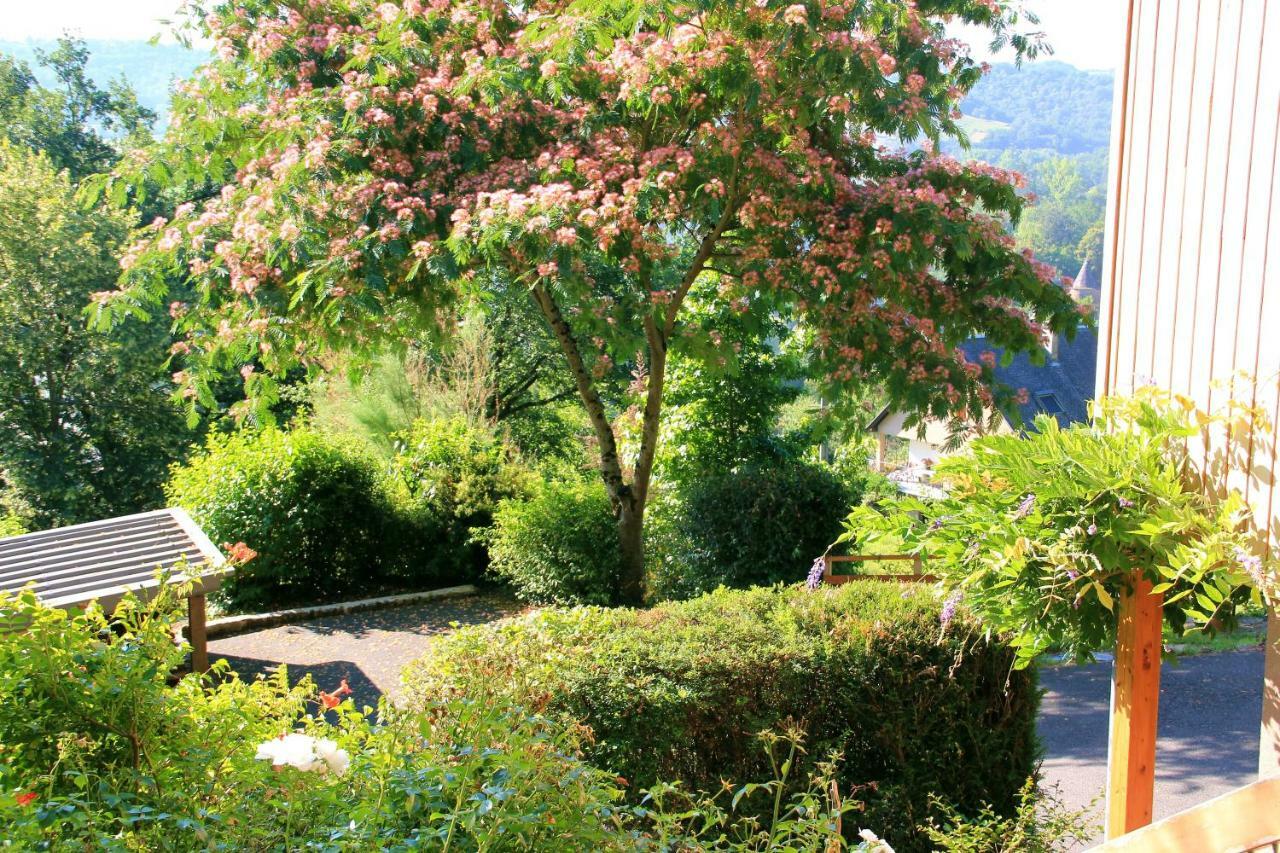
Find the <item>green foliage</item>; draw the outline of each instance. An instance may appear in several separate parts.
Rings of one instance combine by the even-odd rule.
[[[794,457],[799,449],[778,432],[780,410],[799,396],[804,361],[789,345],[790,330],[774,318],[756,319],[714,299],[714,284],[691,295],[689,322],[700,325],[713,352],[675,353],[669,363],[666,384],[666,408],[662,419],[663,449],[658,458],[658,477],[666,482],[685,484],[748,464],[774,464]]]
[[[175,275],[182,272],[194,298],[177,324],[191,347],[182,384],[196,402],[209,401],[215,377],[259,361],[264,373],[250,388],[254,401],[273,403],[277,378],[331,350],[368,350],[387,338],[402,342],[430,327],[451,335],[459,304],[496,304],[510,290],[533,298],[546,334],[561,349],[556,386],[575,391],[591,419],[603,479],[619,512],[624,594],[633,602],[643,594],[642,523],[656,451],[668,353],[687,353],[717,365],[733,345],[687,317],[686,298],[695,285],[709,287],[717,307],[814,329],[813,372],[832,390],[872,382],[910,410],[942,416],[986,409],[1009,399],[988,366],[967,364],[956,346],[979,332],[1010,353],[1038,350],[1043,327],[1062,332],[1077,327],[1076,308],[1048,271],[1002,239],[1001,218],[1017,221],[1025,205],[1011,174],[927,153],[890,154],[876,139],[933,140],[961,133],[954,108],[982,75],[980,64],[947,33],[957,21],[980,28],[1019,57],[1035,57],[1042,45],[1019,7],[976,0],[882,0],[841,6],[740,2],[679,6],[645,1],[404,7],[364,2],[284,8],[264,0],[232,0],[193,17],[191,29],[219,45],[219,60],[175,96],[175,119],[164,145],[91,188],[121,201],[144,201],[150,180],[219,190],[143,231],[119,290],[97,315],[105,326],[166,304]],[[635,465],[623,465],[602,381],[631,366],[645,401]]]
[[[169,397],[171,386],[164,365],[169,338],[162,321],[131,322],[110,337],[87,329],[84,311],[94,294],[110,285],[118,273],[115,255],[128,230],[128,215],[102,207],[84,208],[76,202],[72,182],[46,155],[31,153],[0,140],[0,469],[14,498],[30,507],[33,523],[42,527],[85,521],[152,508],[160,503],[166,467],[181,454],[190,437]]]
[[[126,80],[136,93],[138,103],[159,117],[160,126],[166,125],[171,89],[174,81],[190,78],[198,66],[209,60],[209,52],[166,41],[84,39],[76,41],[87,49],[89,56],[84,68],[85,74],[99,86],[109,85],[114,81]],[[33,66],[34,76],[46,86],[56,83],[56,76],[39,62],[39,51],[52,51],[58,47],[58,41],[50,39],[29,39],[21,41],[0,41],[0,52]]]
[[[773,465],[750,465],[723,473],[706,475],[685,487],[677,501],[657,505],[656,512],[666,515],[651,564],[651,594],[655,599],[688,598],[724,586],[736,588],[802,580],[814,559],[824,553],[839,534],[850,501],[858,500],[826,465],[798,461]]]
[[[416,421],[458,418],[490,425],[530,459],[563,458],[582,455],[579,436],[589,431],[577,406],[564,404],[574,393],[556,384],[563,356],[524,310],[510,304],[519,297],[528,300],[527,294],[505,294],[501,303],[488,315],[472,312],[459,322],[456,333],[445,343],[428,337],[370,353],[345,354],[334,370],[316,380],[311,389],[312,421],[324,429],[359,432],[387,454],[394,453],[400,436]]]
[[[109,84],[106,90],[100,89],[88,73],[89,52],[84,41],[63,36],[50,50],[35,49],[36,74],[27,63],[0,53],[0,139],[46,154],[58,170],[68,170],[74,183],[91,174],[107,171],[120,159],[122,146],[137,146],[151,141],[150,126],[156,114],[141,106],[132,88],[121,79]],[[49,86],[42,85],[37,76],[44,76]]]
[[[271,429],[210,435],[205,446],[184,465],[175,467],[167,487],[168,501],[186,509],[216,543],[243,542],[258,554],[223,583],[222,594],[238,607],[309,601],[367,590],[385,577],[388,559],[386,543],[394,540],[396,517],[383,489],[377,461],[363,444],[305,429],[289,432]]]
[[[1086,259],[1090,264],[1090,283],[1096,288],[1099,284],[1103,250],[1102,241],[1107,193],[1104,173],[1091,182],[1082,172],[1078,158],[1052,157],[1037,164],[1032,176],[1033,183],[1039,186],[1037,203],[1029,209],[1016,228],[1015,236],[1020,243],[1036,252],[1038,257],[1054,266],[1064,275],[1074,277]]]
[[[0,636],[0,815],[6,843],[17,849],[185,850],[605,850],[811,851],[835,849],[841,818],[856,805],[833,800],[828,765],[818,769],[769,821],[753,821],[721,802],[690,803],[670,786],[657,786],[644,808],[625,806],[617,780],[578,758],[584,744],[578,727],[530,714],[484,685],[465,697],[439,696],[406,713],[382,700],[375,717],[346,700],[325,715],[309,678],[290,689],[284,669],[265,680],[243,683],[220,661],[207,679],[188,675],[171,688],[168,677],[185,650],[172,643],[182,592],[170,587],[148,606],[127,598],[109,619],[96,607],[74,614],[41,606],[32,593],[0,597],[0,623],[24,625],[25,630]],[[314,738],[304,756],[278,765],[255,756],[288,732]],[[785,767],[770,781],[728,791],[723,799],[774,790],[797,771]],[[775,737],[765,744],[777,763],[795,742]]]
[[[924,829],[935,850],[950,853],[1058,853],[1080,849],[1097,836],[1099,827],[1090,822],[1085,811],[1071,809],[1062,802],[1055,791],[1038,789],[1034,780],[1028,780],[1020,792],[1017,810],[1013,815],[999,815],[987,806],[971,817],[962,816],[949,804],[939,800],[936,804],[939,814]]]
[[[415,525],[421,526],[425,535],[416,536],[419,552],[414,560],[431,564],[435,576],[474,579],[488,566],[488,555],[477,535],[492,525],[500,501],[526,494],[530,474],[512,458],[509,450],[491,430],[469,423],[461,417],[437,420],[419,420],[397,440],[401,448],[393,463],[394,478],[404,494],[404,510]]]
[[[935,465],[935,481],[948,485],[946,498],[929,502],[901,498],[885,517],[865,507],[848,516],[846,537],[866,544],[885,534],[900,538],[910,552],[926,554],[930,571],[938,574],[993,631],[1010,635],[1022,667],[1050,647],[1060,647],[1078,660],[1091,659],[1094,651],[1115,646],[1115,600],[1131,588],[1135,571],[1149,580],[1164,597],[1164,616],[1175,633],[1233,628],[1237,606],[1250,597],[1249,581],[1263,576],[1263,560],[1251,554],[1252,543],[1243,528],[1245,504],[1236,492],[1215,503],[1191,479],[1188,445],[1218,419],[1195,409],[1191,401],[1146,388],[1132,398],[1111,398],[1095,404],[1094,424],[1060,428],[1054,419],[1042,416],[1028,435],[990,435],[973,440],[967,453],[946,458]],[[1232,403],[1230,426],[1236,436],[1248,434],[1256,415]]]
[[[464,628],[447,637],[404,674],[412,702],[452,695],[465,696],[486,685],[555,718],[582,721],[593,737],[585,752],[593,763],[619,771],[636,790],[663,780],[680,780],[689,791],[717,792],[723,778],[756,778],[769,773],[768,761],[755,745],[755,732],[792,724],[805,732],[808,753],[793,760],[801,772],[835,751],[844,755],[837,774],[843,795],[867,800],[858,825],[884,829],[898,850],[922,850],[924,839],[909,830],[940,814],[930,795],[944,798],[964,815],[977,815],[986,802],[1001,816],[1015,813],[1018,789],[1033,771],[1037,753],[1034,725],[1038,696],[1032,671],[1011,671],[1014,653],[999,641],[981,636],[959,617],[940,628],[938,604],[930,589],[857,581],[811,593],[798,587],[727,591],[647,610],[585,608],[544,610],[486,626]],[[747,797],[739,807],[768,815],[774,799]]]
[[[20,517],[11,512],[5,512],[0,515],[0,538],[20,535],[29,532],[25,523]]]
[[[498,508],[491,533],[486,537],[494,575],[510,584],[521,599],[540,604],[611,604],[617,600],[619,561],[614,514],[602,483],[574,478],[544,481],[527,500],[506,501]]]

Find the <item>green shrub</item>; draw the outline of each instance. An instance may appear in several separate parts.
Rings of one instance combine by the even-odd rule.
[[[697,480],[682,490],[677,500],[661,503],[655,513],[654,550],[650,588],[655,600],[687,598],[724,586],[738,588],[802,580],[815,558],[823,554],[840,533],[851,496],[829,468],[818,464],[796,462],[767,466],[751,466]]]
[[[469,424],[463,417],[416,421],[411,429],[398,437],[400,448],[394,462],[394,476],[403,492],[402,511],[411,531],[398,562],[410,575],[473,579],[479,577],[488,565],[488,555],[479,535],[493,524],[493,515],[502,500],[526,493],[529,473],[509,458],[508,450],[492,431]]]
[[[216,543],[245,542],[258,556],[242,566],[223,584],[224,595],[236,606],[245,607],[290,603],[342,596],[380,583],[384,572],[384,540],[393,521],[392,508],[381,487],[378,463],[359,442],[308,430],[270,430],[211,435],[206,444],[187,464],[175,467],[166,491],[169,501],[187,509]]]
[[[617,779],[581,761],[582,730],[525,711],[485,687],[466,697],[441,696],[408,713],[381,701],[377,724],[347,700],[323,715],[309,679],[290,689],[284,669],[265,680],[242,683],[220,661],[209,678],[186,677],[170,688],[167,677],[184,652],[172,642],[174,622],[181,612],[180,592],[169,587],[148,607],[126,598],[111,620],[95,607],[75,616],[42,606],[32,593],[0,598],[0,621],[22,623],[28,630],[0,635],[0,819],[6,845],[21,850],[567,850],[830,850],[842,815],[854,805],[833,803],[828,777],[818,773],[767,822],[757,823],[733,809],[734,788],[714,799],[690,800],[668,786],[658,786],[646,807],[626,806]],[[287,732],[307,748],[293,756],[257,757],[264,746],[273,750]],[[768,753],[779,763],[793,746],[774,739]],[[793,770],[749,789],[772,792]]]
[[[616,525],[604,484],[596,480],[567,479],[543,482],[528,500],[503,502],[495,517],[494,527],[488,538],[493,574],[510,584],[521,599],[540,604],[609,604],[615,600],[620,562]]]
[[[488,683],[551,717],[580,721],[591,729],[590,761],[620,773],[641,789],[660,779],[679,780],[696,790],[717,791],[722,778],[753,778],[769,772],[753,742],[754,733],[794,723],[807,733],[807,764],[834,751],[842,753],[840,791],[867,801],[858,825],[883,830],[900,850],[925,849],[924,837],[915,829],[941,813],[929,799],[936,794],[963,815],[977,815],[986,803],[998,816],[1015,813],[1019,789],[1035,769],[1037,689],[1033,671],[1012,671],[1013,653],[1006,645],[986,638],[962,617],[940,625],[940,605],[930,589],[872,582],[858,582],[811,592],[797,586],[725,591],[644,611],[594,608],[550,609],[482,627],[465,628],[444,639],[404,674],[411,698],[466,695]]]
[[[22,519],[15,514],[11,513],[0,514],[0,538],[21,535],[29,531]]]
[[[947,853],[1003,853],[1010,850],[1019,853],[1052,853],[1086,848],[1102,828],[1089,820],[1088,813],[1094,809],[1073,809],[1063,802],[1057,789],[1039,789],[1033,780],[1028,780],[1019,793],[1018,807],[1013,815],[999,815],[987,806],[968,817],[960,815],[946,802],[938,802],[939,815],[923,828],[935,850]]]

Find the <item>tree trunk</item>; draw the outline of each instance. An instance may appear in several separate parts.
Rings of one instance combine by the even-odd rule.
[[[643,603],[645,580],[645,558],[643,532],[644,505],[636,501],[623,499],[618,503],[618,529],[620,552],[620,565],[618,595],[622,603],[637,605]]]

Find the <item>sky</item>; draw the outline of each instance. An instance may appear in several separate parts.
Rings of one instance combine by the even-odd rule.
[[[181,0],[20,0],[0,0],[0,40],[53,39],[67,30],[88,39],[145,40],[168,31],[159,20],[174,17]],[[1026,5],[1041,16],[1041,25],[1055,49],[1054,58],[1087,69],[1113,69],[1119,64],[1123,38],[1123,13],[1127,4],[1120,0],[1026,0]],[[979,50],[985,59],[989,56],[985,50]]]

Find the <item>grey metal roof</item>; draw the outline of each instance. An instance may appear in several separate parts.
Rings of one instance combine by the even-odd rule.
[[[1047,356],[1043,365],[1034,365],[1026,353],[1014,357],[1009,365],[1000,365],[1004,352],[981,339],[970,340],[961,346],[970,360],[977,362],[984,350],[993,350],[998,360],[994,372],[996,381],[1016,391],[1025,387],[1030,397],[1028,402],[1017,407],[1023,427],[1031,427],[1036,416],[1045,411],[1037,402],[1038,395],[1052,394],[1059,404],[1062,411],[1052,412],[1062,426],[1088,422],[1088,402],[1094,395],[1098,345],[1096,333],[1086,326],[1080,326],[1073,341],[1061,338],[1057,360]],[[1011,424],[1015,422],[1012,413],[1005,413]]]
[[[998,360],[993,374],[996,381],[1015,391],[1025,387],[1029,395],[1028,403],[1017,407],[1024,428],[1032,428],[1035,416],[1042,413],[1053,414],[1062,426],[1089,422],[1088,403],[1094,395],[1098,349],[1098,340],[1094,330],[1082,325],[1073,340],[1060,339],[1058,359],[1054,360],[1045,352],[1045,364],[1033,365],[1028,354],[1020,354],[1014,357],[1009,365],[1002,365],[1003,350],[980,338],[971,339],[961,345],[968,361],[978,363],[984,351],[992,350]],[[866,426],[866,430],[874,432],[894,408],[886,404]],[[1061,411],[1047,412],[1038,401],[1039,395],[1051,394]],[[1012,412],[1004,412],[1006,418],[1012,426],[1015,420]]]
[[[71,607],[97,601],[106,609],[112,608],[129,589],[146,598],[157,586],[157,569],[171,570],[182,565],[184,572],[177,579],[191,578],[205,592],[216,589],[228,566],[220,552],[183,509],[171,508],[0,539],[0,592],[18,592],[31,583],[42,602],[54,607]]]

